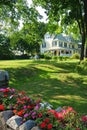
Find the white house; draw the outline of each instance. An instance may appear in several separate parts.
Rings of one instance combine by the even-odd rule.
[[[50,52],[51,51],[53,55],[57,56],[61,55],[59,56],[71,56],[75,53],[80,53],[80,46],[79,42],[75,40],[71,37],[63,34],[53,35],[48,34],[50,33],[46,33],[44,36],[44,38],[40,47],[40,50],[41,54],[45,53],[46,52]]]

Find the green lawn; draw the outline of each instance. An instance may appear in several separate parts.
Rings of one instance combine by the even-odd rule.
[[[10,61],[0,61],[0,69],[4,69],[8,71],[10,76],[10,82],[9,86],[12,87],[13,87],[19,90],[25,90],[30,97],[35,98],[41,98],[43,102],[44,101],[48,102],[51,104],[52,104],[54,109],[58,107],[59,106],[71,106],[78,112],[82,114],[86,113],[87,115],[87,75],[79,74],[75,71],[75,67],[78,63],[78,61],[68,61],[64,62],[64,61],[59,62],[53,61],[44,61],[36,60],[38,61],[32,60],[12,60]]]

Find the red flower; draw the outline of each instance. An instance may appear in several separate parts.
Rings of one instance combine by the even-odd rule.
[[[26,107],[30,109],[34,108],[34,105],[29,105]]]
[[[24,112],[24,110],[20,110],[17,114],[18,116],[22,116]]]
[[[48,124],[47,128],[49,129],[47,130],[51,130],[53,126],[51,125],[53,124]]]
[[[5,94],[4,93],[4,97],[7,97],[9,95]]]
[[[38,116],[39,118],[42,117],[42,113],[39,113]]]
[[[43,121],[40,125],[41,128],[45,128],[46,127],[46,123],[44,122]]]
[[[87,121],[87,116],[82,116],[82,121]]]
[[[13,114],[14,112],[16,115],[17,111],[18,110],[13,110]]]
[[[80,128],[76,128],[76,130],[80,130]]]
[[[53,114],[55,118],[60,119],[64,119],[63,113],[61,112],[57,112],[54,110],[51,110],[47,111]]]
[[[58,119],[64,119],[63,113],[59,112],[57,112],[53,115]]]
[[[0,110],[2,111],[5,110],[4,105],[2,103],[0,106]]]
[[[47,117],[44,121],[45,123],[49,123],[50,121],[49,117],[48,119]]]
[[[11,91],[9,90],[11,89],[7,88],[3,90],[4,93],[7,92]]]

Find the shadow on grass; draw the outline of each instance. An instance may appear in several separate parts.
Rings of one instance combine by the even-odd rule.
[[[55,77],[51,77],[51,73],[52,75],[54,72],[54,76],[56,74],[56,70],[52,71],[52,66],[56,67],[61,68],[61,70],[57,70],[58,73],[62,73],[64,72],[69,73],[73,73],[73,68],[74,70],[75,63],[68,63],[62,64],[58,63],[54,64],[52,61],[52,63],[48,62],[49,63],[43,62],[45,63],[39,61],[38,64],[35,60],[34,63],[35,64],[28,64],[30,65],[26,67],[16,68],[8,68],[7,71],[9,72],[10,76],[10,87],[13,87],[19,90],[25,90],[29,96],[36,99],[37,98],[43,98],[41,99],[52,104],[54,107],[55,108],[59,106],[71,106],[76,110],[81,113],[87,113],[87,81],[85,84],[83,78],[84,77],[77,77],[67,76],[66,80],[60,80],[57,73],[56,78]],[[49,71],[36,67],[41,64],[42,64],[41,68],[42,66],[50,68],[49,69]],[[51,66],[46,66],[49,65],[50,65],[51,63]]]

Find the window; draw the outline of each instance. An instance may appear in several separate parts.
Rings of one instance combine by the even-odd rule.
[[[59,42],[59,47],[62,47],[63,45],[63,44],[60,40]]]
[[[70,45],[69,43],[69,47],[70,49]]]
[[[64,47],[67,47],[67,43],[64,42]]]
[[[46,43],[44,43],[46,42],[42,43],[42,48],[46,48]]]
[[[72,45],[73,50],[74,49],[74,45]]]
[[[52,44],[53,47],[57,46],[57,41],[53,41]]]

